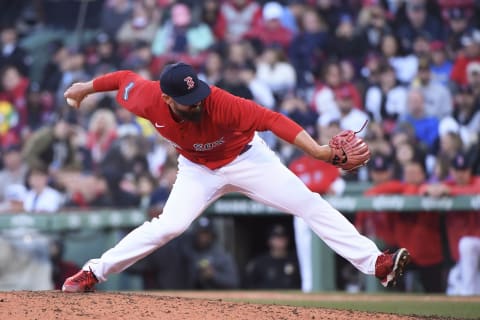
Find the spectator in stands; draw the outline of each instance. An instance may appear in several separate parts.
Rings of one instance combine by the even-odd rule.
[[[100,165],[118,135],[117,130],[117,125],[114,113],[107,109],[97,109],[92,115],[90,119],[87,134],[86,147],[92,160],[94,171]]]
[[[360,68],[359,73],[358,81],[361,83],[360,88],[369,88],[370,86],[374,86],[379,85],[380,81],[380,67],[386,62],[382,62],[382,58],[379,53],[371,52],[367,53],[362,67]]]
[[[64,205],[64,196],[58,191],[52,188],[48,185],[49,177],[48,170],[44,167],[32,167],[27,175],[27,182],[29,191],[26,194],[24,202],[24,211],[32,213],[55,213]]]
[[[221,9],[222,1],[216,0],[207,0],[201,2],[200,9],[200,22],[205,24],[209,27],[217,41],[222,40],[226,30],[222,29],[226,25],[222,25],[226,22],[222,18],[221,13]]]
[[[61,56],[60,65],[61,76],[58,83],[57,90],[55,93],[55,100],[54,104],[56,108],[55,111],[60,111],[62,107],[66,107],[65,99],[63,93],[72,83],[78,81],[87,80],[88,75],[85,69],[85,61],[86,57],[84,52],[78,48],[68,48],[66,56],[62,57]]]
[[[0,101],[8,102],[14,109],[11,114],[6,114],[2,115],[6,118],[7,130],[15,134],[18,139],[20,139],[27,123],[27,119],[28,115],[27,110],[26,96],[30,82],[29,78],[22,76],[19,70],[14,65],[5,65],[0,72],[1,85],[0,90]],[[16,113],[16,119],[11,119],[14,115]],[[1,110],[5,112],[7,110]],[[15,120],[10,122],[9,120]],[[3,132],[4,135],[7,132]]]
[[[329,34],[333,35],[337,27],[340,20],[340,17],[342,13],[341,8],[332,0],[318,0],[314,2],[315,8],[318,14],[319,14],[323,21],[325,21],[327,25]]]
[[[360,37],[363,42],[364,49],[368,49],[376,52],[380,51],[381,38],[386,34],[392,33],[392,28],[388,20],[388,13],[381,0],[367,0],[362,2],[364,4],[358,14],[357,24],[360,29]]]
[[[232,62],[227,62],[227,64],[225,65],[222,78],[218,81],[216,85],[234,95],[242,97],[246,99],[254,100],[253,94],[244,80],[241,76],[242,66]]]
[[[427,115],[425,108],[425,99],[422,92],[417,89],[411,89],[408,94],[408,100],[407,113],[403,119],[403,120],[412,125],[415,131],[416,139],[425,145],[429,152],[434,152],[435,144],[439,136],[439,119],[433,116]]]
[[[457,132],[460,136],[466,148],[469,148],[478,142],[478,134],[480,131],[480,105],[478,101],[475,101],[473,90],[470,86],[461,86],[454,92],[454,101],[455,107],[452,116],[445,118],[440,121],[440,128],[444,128],[451,127],[453,131]]]
[[[425,58],[419,59],[417,78],[412,84],[412,88],[418,88],[422,93],[424,98],[425,112],[426,116],[433,116],[440,120],[445,117],[451,115],[453,108],[452,98],[449,89],[437,82],[431,80],[431,67],[429,59]]]
[[[200,217],[195,224],[193,228],[191,241],[185,247],[185,256],[187,268],[187,288],[208,290],[217,289],[232,289],[239,287],[239,278],[236,265],[232,256],[221,247],[217,241],[217,236],[213,221],[205,217]]]
[[[47,123],[49,123],[54,116],[52,93],[42,90],[38,82],[31,82],[29,86],[28,90],[26,94],[27,120],[27,124],[25,129],[23,130],[22,135],[23,141],[34,131],[38,130]]]
[[[136,134],[126,133],[127,134],[118,138],[106,154],[100,166],[100,172],[107,180],[108,187],[112,194],[113,201],[115,206],[130,207],[139,205],[139,199],[135,192],[136,190],[135,178],[142,174],[148,172],[148,162],[141,142],[142,138]]]
[[[69,56],[69,51],[66,45],[59,40],[51,42],[47,47],[46,51],[47,49],[49,59],[46,63],[43,72],[39,81],[41,90],[46,94],[51,94],[56,93],[58,89],[62,78],[62,66]]]
[[[232,43],[242,39],[245,35],[248,32],[255,26],[259,24],[262,18],[262,9],[257,1],[249,0],[226,0],[221,5],[221,13],[215,29],[215,32],[219,39],[228,43]]]
[[[461,41],[463,48],[457,56],[454,63],[451,75],[451,79],[455,84],[459,85],[463,85],[467,84],[467,68],[470,63],[480,62],[480,29],[472,29],[462,36]]]
[[[273,47],[277,47],[282,49],[284,54],[288,52],[293,36],[292,31],[282,25],[281,19],[282,19],[284,13],[284,9],[282,5],[274,1],[270,1],[263,6],[262,15],[262,20],[245,34],[244,38],[253,40],[259,42],[260,48]]]
[[[288,56],[296,72],[297,78],[297,87],[301,88],[305,88],[314,84],[314,70],[320,69],[321,65],[327,54],[326,50],[328,43],[328,38],[327,27],[318,14],[313,10],[306,10],[301,17],[300,24],[300,32],[295,35],[290,46]]]
[[[385,133],[390,134],[395,127],[396,121],[406,113],[407,105],[406,107],[407,93],[406,89],[397,82],[394,68],[387,63],[380,67],[380,80],[378,86],[372,86],[366,91],[365,102],[365,107],[370,116],[373,120],[381,125]]]
[[[341,77],[340,68],[337,62],[332,61],[325,63],[320,73],[318,69],[313,71],[317,73],[317,81],[316,81],[312,98],[312,108],[321,116],[327,113],[332,112],[336,112],[338,109],[335,99],[334,91],[333,90],[338,87],[341,83]]]
[[[403,54],[403,49],[400,44],[398,38],[393,34],[387,34],[382,37],[381,44],[381,54],[395,70],[397,79],[401,84],[405,85],[409,85],[414,78],[417,72],[418,64],[418,58],[413,54]]]
[[[5,66],[10,65],[15,67],[20,73],[23,77],[27,77],[30,71],[30,67],[32,63],[32,59],[27,51],[19,45],[18,32],[14,25],[6,25],[0,28],[0,66]]]
[[[27,170],[27,165],[22,161],[21,152],[21,147],[18,145],[11,145],[3,151],[2,156],[3,169],[0,172],[0,202],[4,202],[6,195],[7,187],[11,185],[22,184],[25,182],[25,177]]]
[[[300,274],[297,260],[294,253],[290,251],[289,245],[290,239],[286,229],[283,225],[278,224],[272,226],[267,239],[268,251],[252,259],[246,266],[245,283],[246,288],[253,289],[296,289],[300,288]]]
[[[465,149],[460,135],[458,130],[445,128],[440,132],[439,141],[439,149],[435,156],[438,161],[445,161],[448,163],[453,160],[456,154],[460,152]]]
[[[367,132],[364,138],[365,142],[368,144],[371,154],[378,154],[376,153],[391,155],[393,154],[393,144],[389,141],[392,134],[388,134],[382,129],[381,123],[375,122],[369,122],[367,129]]]
[[[230,43],[226,46],[226,50],[225,57],[227,61],[240,65],[244,65],[248,62],[252,60],[258,60],[258,55],[251,44],[248,40],[243,40],[235,43]]]
[[[468,10],[464,8],[457,7],[453,7],[447,10],[447,19],[446,33],[447,49],[450,57],[454,57],[456,52],[460,51],[463,46],[461,41],[462,37],[467,31],[471,26],[467,14]]]
[[[203,65],[203,69],[198,75],[199,79],[206,82],[210,85],[215,85],[219,82],[222,77],[223,67],[224,62],[222,56],[219,52],[215,51],[210,51],[206,56],[205,61]]]
[[[127,0],[109,0],[104,2],[103,7],[101,12],[100,29],[108,34],[108,36],[114,38],[124,23],[126,23],[130,17],[132,13],[132,5],[131,1]]]
[[[450,271],[448,279],[447,295],[476,295],[480,294],[480,279],[479,262],[480,256],[478,248],[480,248],[479,215],[479,211],[449,211],[446,216],[445,224],[447,233],[450,257],[455,264]],[[440,183],[427,185],[424,186],[421,192],[426,195],[434,197],[469,195],[476,195],[480,189],[480,177],[472,175],[472,163],[465,153],[459,153],[451,160],[450,173],[451,178]]]
[[[413,41],[419,34],[426,34],[433,40],[441,40],[444,36],[444,31],[439,17],[433,14],[428,14],[427,9],[427,0],[412,0],[405,2],[405,8],[407,20],[398,24],[397,33],[400,39],[400,42],[403,48],[408,52],[413,52]]]
[[[84,175],[73,173],[70,175],[62,175],[61,185],[65,187],[67,200],[64,207],[71,207],[84,209],[95,208],[114,208],[115,202],[113,198],[113,194],[109,188],[106,177],[99,173],[95,173]]]
[[[75,132],[76,120],[72,115],[68,115],[59,119],[53,127],[45,127],[35,132],[26,142],[22,150],[23,158],[30,168],[36,167],[47,168],[52,175],[59,171],[67,169],[76,169],[80,168],[80,164],[75,156],[75,150],[73,145],[71,139]]]
[[[467,80],[468,86],[471,86],[474,95],[476,100],[480,99],[480,62],[471,62],[467,67]]]
[[[152,43],[152,52],[156,57],[157,62],[162,66],[169,61],[176,61],[181,60],[196,66],[201,65],[205,59],[205,51],[211,47],[214,42],[214,36],[209,26],[203,23],[195,23],[192,18],[191,11],[187,5],[179,3],[172,6],[171,13],[171,18],[163,23],[156,33]]]
[[[355,61],[361,61],[367,49],[367,42],[361,37],[359,33],[355,31],[355,22],[353,17],[349,14],[342,14],[334,34],[330,39],[329,44],[329,55],[338,59],[349,59]]]
[[[151,43],[153,40],[159,24],[159,12],[157,7],[149,7],[145,1],[135,1],[133,4],[132,12],[128,19],[119,28],[115,36],[117,42],[121,45],[131,45],[139,41],[143,41]]]
[[[284,13],[282,19],[282,24],[290,30],[295,34],[299,33],[301,29],[301,21],[307,12],[311,12],[312,6],[307,1],[301,0],[287,0],[289,1],[284,1],[283,5],[285,6]]]
[[[450,84],[450,75],[453,65],[452,61],[447,54],[444,41],[434,41],[430,43],[431,57],[431,64],[430,68],[432,81],[440,83],[448,89]]]
[[[252,61],[248,61],[248,62],[241,66],[240,75],[241,78],[251,92],[253,96],[253,100],[259,104],[269,109],[273,109],[276,107],[276,103],[274,95],[267,82],[258,78],[256,65]]]
[[[341,129],[346,130],[354,128],[359,127],[359,128],[354,130],[360,130],[360,125],[365,123],[369,119],[368,114],[358,108],[354,103],[354,92],[350,86],[346,85],[336,89],[335,92],[336,101],[338,108],[338,114],[330,113],[322,117],[330,117],[330,119],[335,119],[339,120]],[[359,136],[364,137],[367,132],[363,130],[357,133]],[[320,120],[325,122],[325,119]]]
[[[280,48],[274,47],[268,47],[262,53],[257,64],[257,78],[268,85],[277,99],[281,99],[294,90],[296,83],[296,75],[293,67],[286,58],[284,52]]]
[[[100,32],[102,33],[97,34],[92,44],[92,52],[87,55],[86,67],[90,74],[106,73],[112,70],[119,69],[120,65],[120,58],[117,46],[112,36],[105,32]]]

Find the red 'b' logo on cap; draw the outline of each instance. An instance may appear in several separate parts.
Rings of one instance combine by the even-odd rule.
[[[192,77],[188,76],[189,77],[184,78],[184,82],[185,81],[187,85],[187,89],[190,90],[194,88],[195,84],[194,79],[193,81]]]

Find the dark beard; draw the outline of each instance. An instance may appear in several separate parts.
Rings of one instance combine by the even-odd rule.
[[[176,111],[179,116],[184,120],[189,121],[198,122],[201,120],[203,112],[203,108],[200,108],[199,110],[184,112],[186,111],[176,110]]]

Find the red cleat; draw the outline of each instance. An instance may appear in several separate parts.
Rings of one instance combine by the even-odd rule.
[[[384,287],[390,287],[395,286],[398,279],[400,277],[403,275],[405,268],[410,261],[410,255],[406,248],[402,248],[393,253],[384,253],[379,256],[376,261],[375,268],[375,276],[380,279],[381,283]]]
[[[62,291],[71,293],[82,292],[91,292],[95,291],[95,285],[98,281],[94,274],[91,270],[87,271],[82,270],[74,275],[66,279],[62,287]]]

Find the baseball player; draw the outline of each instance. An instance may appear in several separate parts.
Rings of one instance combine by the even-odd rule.
[[[160,76],[160,81],[148,81],[131,71],[117,71],[100,76],[90,81],[73,84],[64,94],[69,104],[78,108],[85,97],[91,93],[116,90],[116,101],[132,113],[149,120],[159,133],[171,142],[179,153],[177,178],[162,214],[136,228],[99,258],[90,260],[83,266],[82,270],[65,281],[62,290],[66,292],[80,292],[93,291],[96,283],[106,281],[110,274],[119,273],[185,231],[189,226],[211,203],[228,192],[239,192],[257,201],[303,218],[312,230],[331,248],[365,274],[375,275],[386,286],[394,285],[403,272],[409,260],[409,253],[404,247],[393,253],[382,253],[371,240],[359,234],[352,224],[317,193],[311,192],[299,178],[284,166],[276,155],[255,132],[270,130],[280,138],[293,144],[315,159],[326,161],[346,170],[353,170],[365,164],[370,156],[368,146],[351,131],[344,131],[331,139],[328,145],[320,145],[297,124],[285,116],[262,107],[252,101],[236,97],[217,87],[208,85],[199,79],[192,66],[182,63],[167,65]]]

